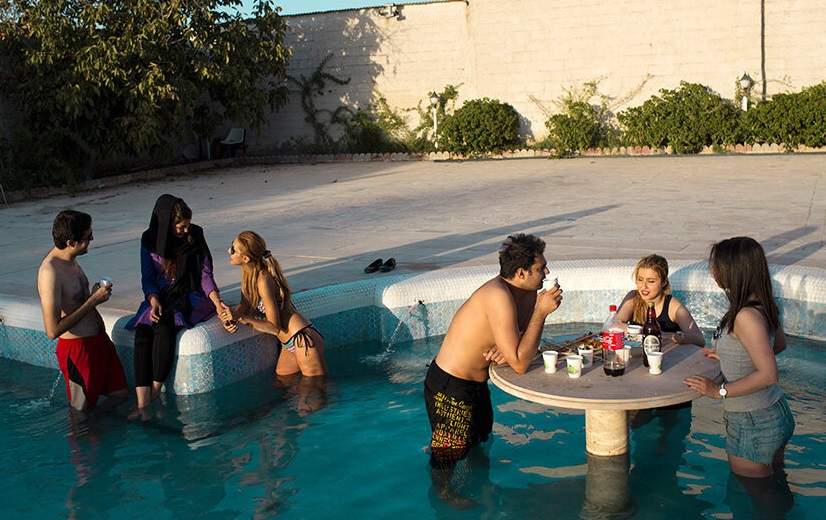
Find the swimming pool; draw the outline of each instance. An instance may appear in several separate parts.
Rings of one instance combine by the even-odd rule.
[[[486,266],[407,276],[390,276],[298,293],[297,303],[327,337],[332,379],[325,389],[292,384],[276,386],[271,376],[275,358],[271,338],[259,335],[225,335],[215,320],[183,334],[163,413],[143,423],[127,423],[125,409],[77,423],[68,413],[62,386],[54,366],[54,344],[44,340],[37,304],[0,298],[0,430],[7,485],[0,488],[0,503],[16,517],[86,516],[163,518],[201,516],[225,518],[281,515],[288,518],[359,516],[368,517],[520,517],[543,515],[601,517],[592,499],[594,475],[614,477],[617,486],[627,470],[590,460],[584,451],[584,416],[575,412],[545,409],[492,390],[496,419],[493,442],[474,462],[474,470],[458,472],[458,491],[476,504],[464,513],[444,503],[431,492],[426,452],[430,432],[421,396],[425,365],[433,356],[455,310],[495,269]],[[715,402],[702,399],[689,411],[651,419],[641,416],[631,436],[629,487],[632,499],[623,515],[638,518],[730,517],[732,511],[752,511],[753,505],[730,478],[724,451],[722,413]],[[826,492],[825,344],[797,338],[779,358],[780,375],[798,424],[786,456],[794,502],[789,518],[814,515]],[[552,264],[567,293],[564,305],[549,318],[545,335],[576,335],[586,326],[575,321],[601,322],[609,302],[617,302],[631,286],[632,261],[571,261]],[[799,336],[826,337],[826,276],[822,270],[771,266],[786,331]],[[713,285],[702,262],[674,262],[670,282],[702,327],[714,326],[726,304],[723,294]],[[131,336],[121,328],[126,313],[109,310],[103,316],[131,376]]]
[[[524,518],[552,515],[561,518],[598,516],[586,500],[588,460],[584,450],[584,415],[527,403],[492,389],[496,419],[493,439],[474,461],[472,471],[463,463],[457,476],[457,491],[474,503],[468,510],[457,510],[437,498],[431,489],[426,450],[430,431],[421,396],[426,363],[437,353],[440,337],[394,345],[388,351],[386,343],[352,343],[329,350],[328,358],[333,376],[325,388],[277,388],[270,374],[263,374],[205,395],[169,397],[164,413],[144,423],[125,421],[126,408],[82,422],[72,422],[60,387],[50,401],[55,371],[0,359],[0,442],[4,448],[0,461],[7,470],[0,492],[0,502],[14,518],[76,517],[227,518],[279,515],[284,518],[356,517],[367,518],[503,517]],[[734,512],[753,511],[749,500],[730,481],[724,450],[722,412],[717,402],[702,398],[690,409],[653,419],[631,431],[629,518],[724,518]],[[780,377],[798,424],[786,456],[793,503],[786,518],[818,517],[826,490],[826,344],[793,338],[789,349],[779,357]],[[574,336],[593,323],[546,326],[545,336]]]

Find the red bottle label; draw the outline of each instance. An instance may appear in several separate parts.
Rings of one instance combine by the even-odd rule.
[[[607,331],[603,331],[601,335],[602,348],[606,350],[622,350],[624,345],[623,344],[623,334],[621,331],[615,332]]]

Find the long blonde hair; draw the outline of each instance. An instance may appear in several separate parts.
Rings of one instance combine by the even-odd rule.
[[[261,300],[257,284],[260,273],[267,272],[274,279],[278,291],[276,301],[278,308],[279,316],[282,321],[282,327],[286,327],[286,319],[296,311],[292,302],[290,288],[278,262],[268,249],[263,238],[253,231],[242,231],[236,238],[239,253],[248,257],[250,261],[242,266],[241,292],[244,299],[251,309],[255,309]]]
[[[664,283],[662,290],[663,294],[671,294],[671,287],[668,279],[669,267],[666,259],[659,255],[653,254],[640,259],[636,265],[631,278],[636,282],[638,274],[640,269],[650,269],[656,272]],[[647,304],[637,291],[634,297],[633,304],[633,313],[632,317],[633,321],[640,324],[644,324],[647,316]]]

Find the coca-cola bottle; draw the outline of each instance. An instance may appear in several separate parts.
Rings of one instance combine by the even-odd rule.
[[[649,366],[647,355],[650,352],[660,352],[662,347],[661,329],[657,320],[654,302],[648,302],[647,315],[642,331],[643,361],[645,367]]]
[[[624,329],[617,317],[617,309],[616,305],[609,305],[609,315],[603,326],[601,337],[603,352],[603,366],[605,374],[614,377],[623,375],[625,370],[625,365],[622,351],[624,346],[623,343]]]

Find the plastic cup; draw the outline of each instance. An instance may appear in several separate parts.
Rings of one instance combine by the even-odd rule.
[[[651,352],[647,354],[649,365],[649,373],[653,375],[658,375],[662,373],[662,362],[663,352]]]
[[[542,353],[543,360],[545,373],[551,374],[557,371],[558,351],[549,350]]]
[[[569,377],[575,379],[580,377],[582,373],[583,364],[583,360],[582,356],[578,355],[570,355],[566,357],[567,367],[567,373]]]
[[[626,338],[630,341],[634,341],[636,342],[641,340],[642,326],[630,324],[626,328]]]
[[[631,346],[629,345],[625,345],[620,354],[621,354],[623,361],[623,362],[626,366],[627,367],[631,359]]]
[[[578,353],[582,358],[582,364],[583,368],[587,368],[593,366],[593,361],[594,353],[593,348],[585,346],[587,347],[578,347]]]

